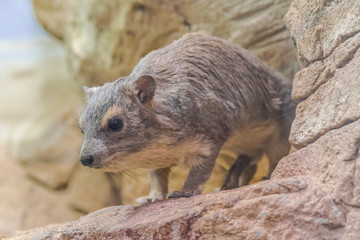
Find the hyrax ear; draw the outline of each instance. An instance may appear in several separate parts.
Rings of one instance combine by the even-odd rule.
[[[90,88],[85,86],[83,86],[83,89],[85,93],[86,99],[89,100],[93,94],[97,91],[98,87],[94,87]]]
[[[155,79],[151,76],[147,75],[143,75],[135,81],[134,93],[138,98],[141,103],[144,103],[154,98],[156,87],[156,83]]]

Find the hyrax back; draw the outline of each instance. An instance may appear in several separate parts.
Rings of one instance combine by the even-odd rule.
[[[163,48],[150,53],[141,60],[129,76],[120,78],[114,82],[108,83],[101,87],[86,89],[88,103],[80,122],[81,128],[84,134],[84,140],[81,152],[81,161],[84,165],[106,171],[119,171],[126,168],[140,167],[149,169],[151,188],[150,195],[143,201],[167,198],[167,179],[170,167],[176,164],[185,164],[191,168],[182,190],[172,193],[170,197],[187,197],[201,193],[211,173],[218,154],[233,151],[238,155],[245,154],[254,159],[265,151],[274,164],[289,151],[289,144],[287,139],[294,108],[290,98],[290,86],[285,79],[273,73],[247,51],[222,39],[199,33],[190,33]]]

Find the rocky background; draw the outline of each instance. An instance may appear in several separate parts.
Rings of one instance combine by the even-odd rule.
[[[360,159],[359,155],[360,135],[360,2],[351,0],[336,1],[322,0],[294,0],[289,9],[284,7],[286,25],[288,29],[302,69],[296,73],[293,83],[293,98],[298,104],[295,121],[292,126],[290,141],[298,150],[282,159],[269,180],[234,190],[196,196],[189,199],[168,200],[145,206],[123,206],[106,208],[83,217],[76,221],[63,224],[50,226],[19,233],[15,237],[72,238],[97,237],[101,238],[140,239],[345,239],[360,239]],[[240,29],[258,29],[263,22],[267,27],[253,33],[257,36],[264,34],[264,39],[251,46],[244,44],[260,56],[276,56],[269,54],[259,54],[257,46],[268,42],[272,37],[263,33],[272,28],[268,24],[273,21],[268,18],[274,16],[274,6],[288,6],[289,2],[273,1],[253,1],[240,7],[241,3],[236,2],[228,8],[222,8],[222,3],[203,5],[209,14],[200,25],[195,24],[197,18],[190,18],[184,9],[199,11],[196,7],[201,5],[202,1],[192,1],[194,7],[186,8],[188,2],[182,1],[183,5],[176,5],[179,1],[175,1],[169,4],[179,11],[186,21],[181,21],[185,27],[202,26],[212,33],[220,23],[225,23],[221,29],[225,32],[222,36],[234,41],[244,39],[252,33],[235,34]],[[226,29],[231,25],[236,18],[240,25],[231,30]],[[279,55],[284,63],[293,64],[287,56]],[[216,14],[221,9],[229,11],[230,15],[224,18],[225,14]],[[251,25],[259,17],[264,16],[264,21]],[[253,3],[256,7],[244,14],[242,11],[249,8]],[[140,12],[145,13],[149,8],[144,4]],[[241,18],[246,18],[246,28],[241,23]],[[80,68],[73,67],[74,74],[78,73]],[[173,22],[169,19],[167,27],[171,28]],[[76,66],[81,66],[81,57],[79,57]],[[270,44],[272,50],[281,51]],[[132,22],[121,26],[130,27]],[[93,28],[89,27],[82,28],[85,31]],[[212,19],[217,20],[207,26]],[[269,41],[278,45],[279,41]],[[79,23],[75,21],[74,27]]]
[[[281,72],[291,80],[300,68],[283,18],[289,7],[291,0],[229,1],[208,1],[198,0],[160,1],[116,0],[112,1],[78,0],[33,0],[34,12],[38,21],[56,40],[45,37],[25,44],[31,56],[42,56],[37,60],[12,63],[7,59],[0,63],[5,71],[1,71],[3,81],[0,90],[0,99],[3,103],[0,108],[0,128],[2,132],[0,144],[0,225],[0,233],[5,233],[42,226],[51,223],[58,223],[77,219],[83,215],[108,206],[134,203],[134,199],[147,194],[149,190],[146,171],[137,169],[122,174],[110,175],[85,168],[79,165],[79,151],[81,144],[81,135],[77,127],[77,121],[84,105],[84,97],[81,89],[82,85],[92,86],[116,79],[120,76],[129,74],[140,58],[152,50],[163,47],[187,32],[201,31],[230,40],[252,51],[271,67]],[[228,155],[218,161],[211,179],[206,187],[205,192],[212,192],[221,185],[225,172],[236,156]],[[178,167],[171,172],[170,190],[179,188],[183,183],[188,170]],[[263,158],[253,182],[261,179],[267,172],[267,161]],[[19,44],[5,45],[12,52],[19,48]],[[40,53],[32,53],[34,46]]]

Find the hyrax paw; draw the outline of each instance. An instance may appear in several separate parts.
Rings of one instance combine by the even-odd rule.
[[[201,193],[195,190],[182,190],[180,191],[175,191],[171,193],[168,197],[169,198],[175,198],[188,197],[186,198],[193,196],[200,194]]]
[[[228,190],[233,189],[239,187],[236,185],[228,184],[224,184],[220,189],[221,191],[226,190]]]
[[[263,181],[268,180],[271,178],[268,176],[264,176],[262,179]]]
[[[153,203],[157,201],[163,200],[164,199],[160,198],[149,196],[142,196],[144,197],[140,197],[135,200],[141,205],[145,205],[151,203]]]

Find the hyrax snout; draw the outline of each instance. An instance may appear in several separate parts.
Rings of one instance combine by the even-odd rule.
[[[224,40],[201,33],[189,33],[165,47],[150,53],[141,59],[130,75],[99,87],[85,89],[87,100],[87,105],[80,122],[81,129],[84,135],[84,140],[81,152],[81,162],[86,166],[114,172],[137,167],[149,169],[151,188],[149,196],[139,199],[142,203],[166,198],[168,191],[168,176],[171,166],[181,163],[190,167],[190,171],[182,189],[171,193],[168,197],[189,197],[201,193],[211,173],[217,157],[228,152],[234,153],[250,165],[264,154],[269,158],[272,171],[280,159],[289,152],[288,136],[291,122],[294,116],[294,105],[290,97],[291,86],[287,80],[270,70],[251,54],[242,48]],[[237,178],[236,171],[239,167],[234,167],[229,174],[233,174],[232,179]],[[241,184],[233,179],[230,188]]]

